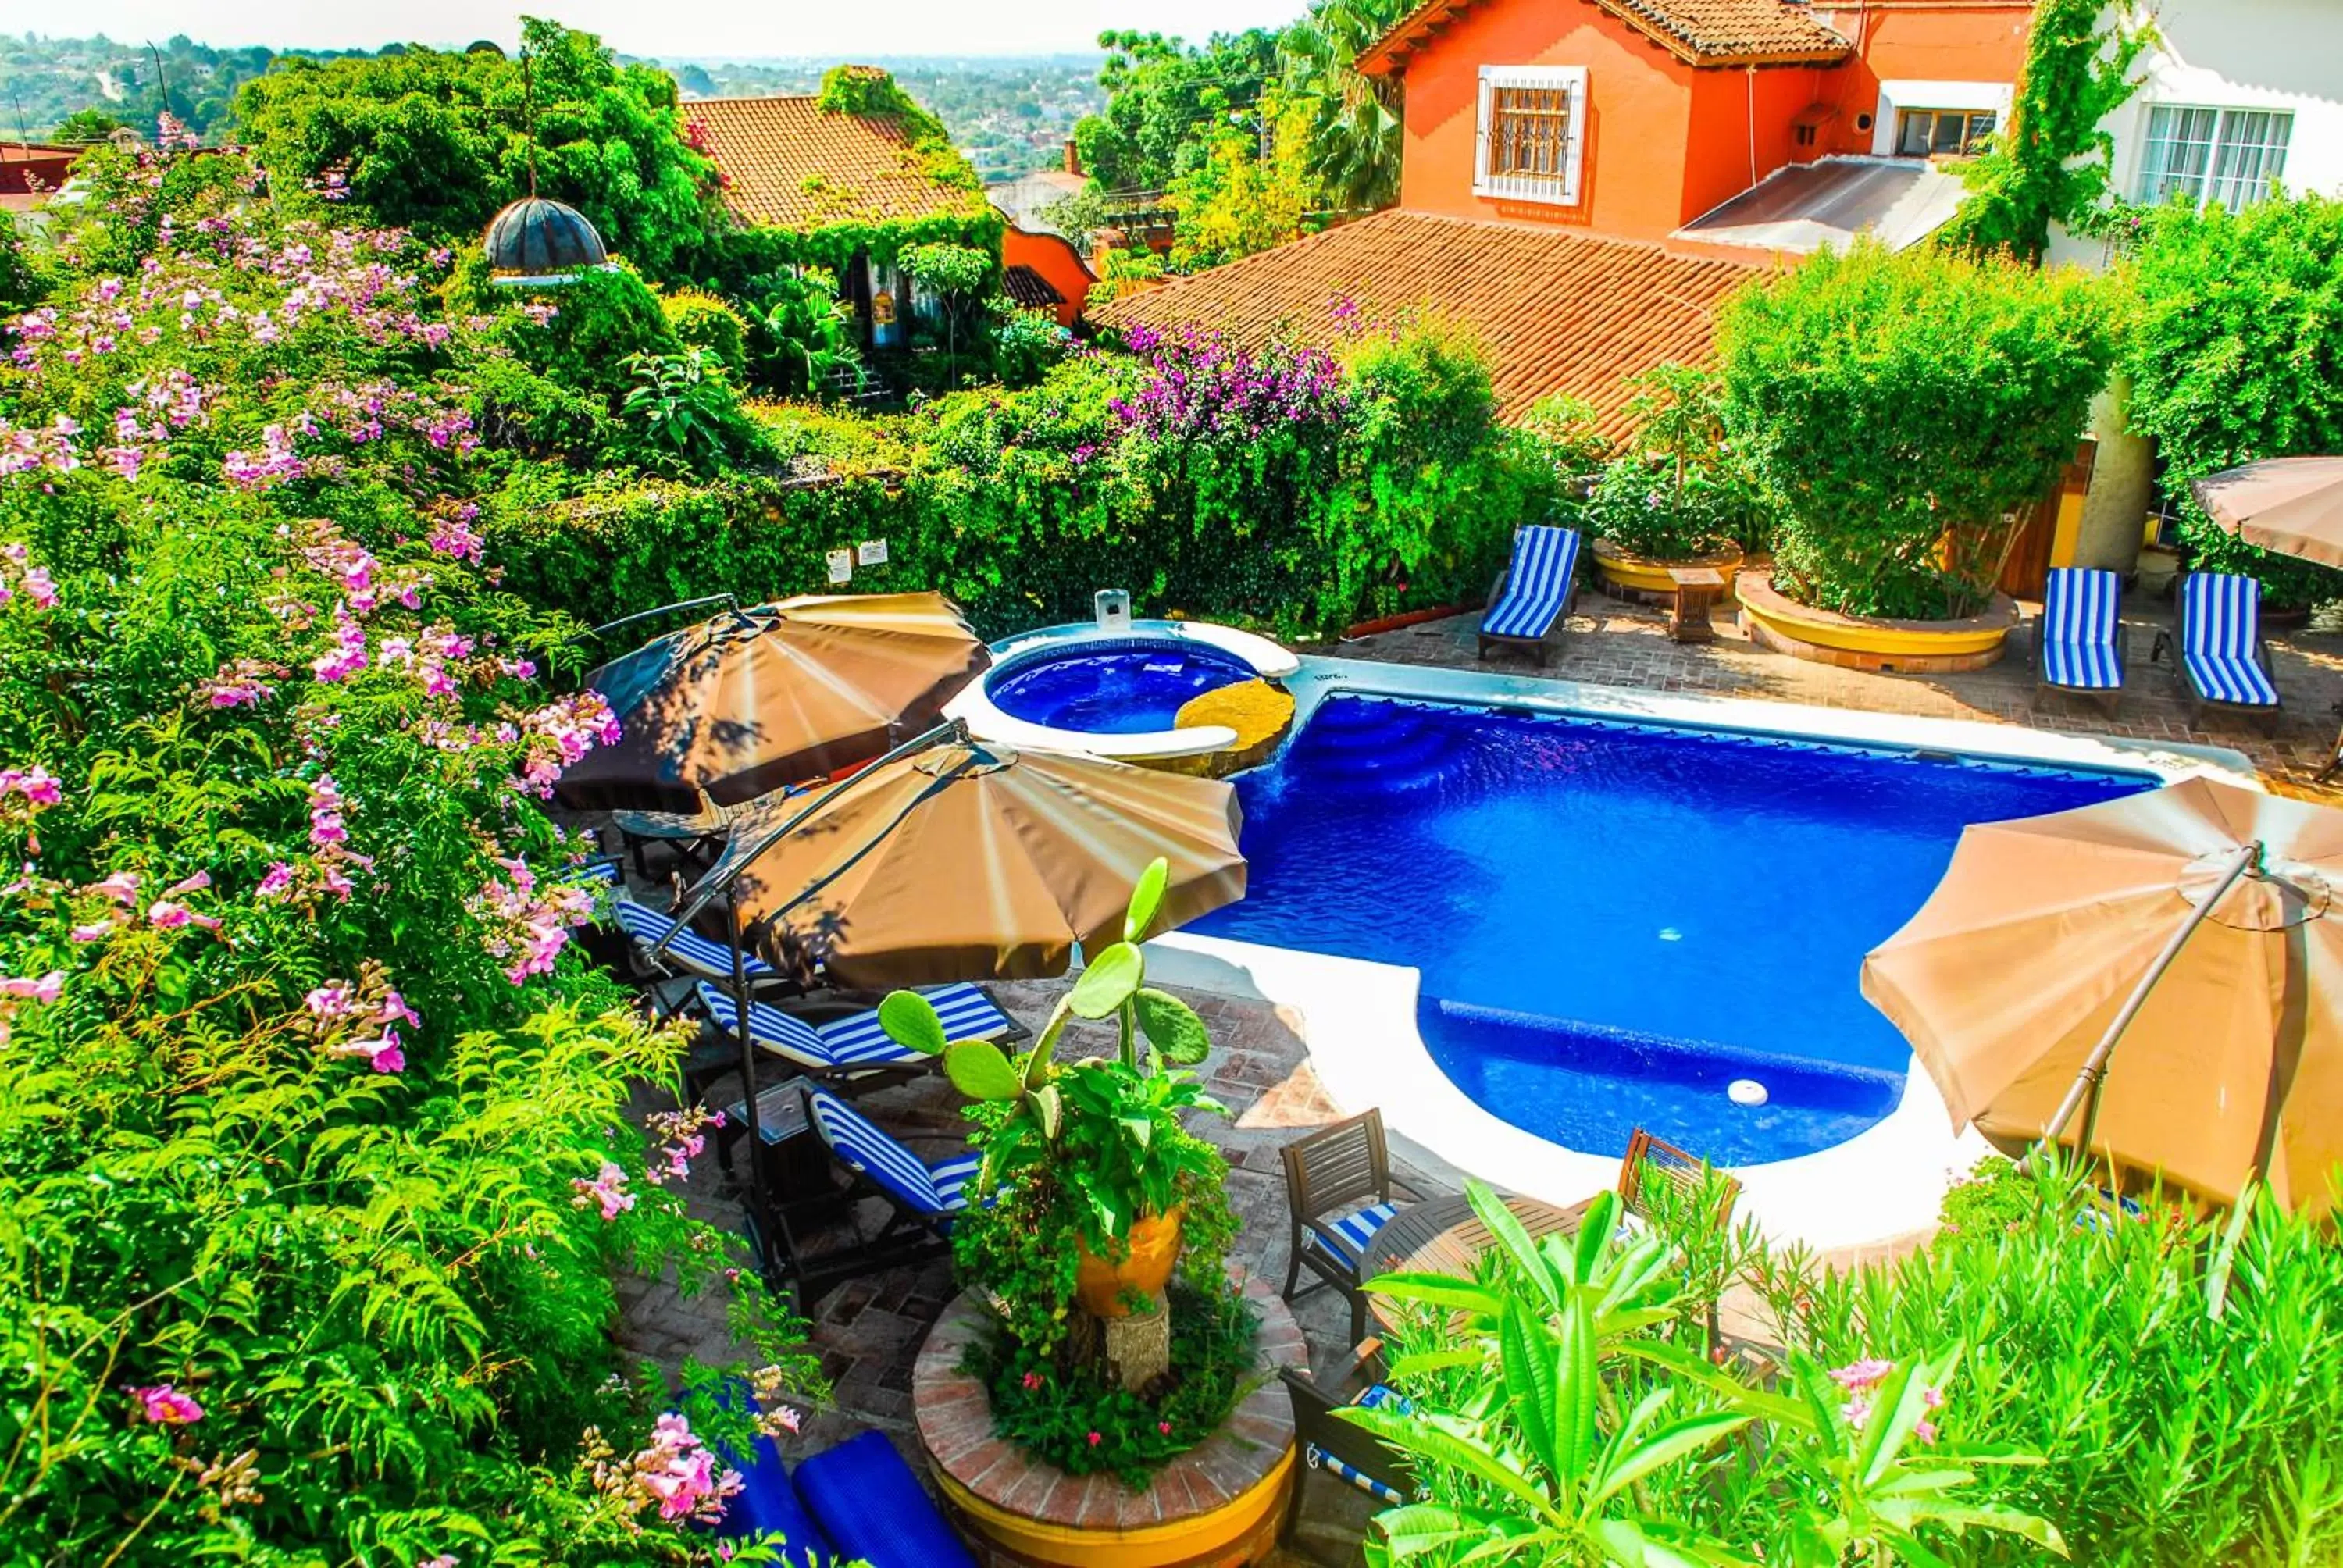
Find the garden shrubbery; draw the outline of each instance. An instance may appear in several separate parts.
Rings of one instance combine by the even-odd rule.
[[[2025,508],[2045,495],[2075,453],[2094,397],[2105,384],[2116,350],[2108,290],[2079,272],[2041,272],[2007,259],[1973,260],[1921,247],[1897,254],[1865,240],[1842,255],[1826,251],[1730,300],[1719,322],[1719,352],[1727,431],[1778,511],[1775,582],[1800,600],[1845,613],[1926,618],[1967,617],[1986,605]]]
[[[471,496],[555,470],[526,451],[544,409],[590,442],[617,417],[607,396],[538,373],[514,349],[555,307],[508,300],[495,316],[442,312],[427,286],[449,263],[395,231],[288,220],[236,158],[99,153],[97,194],[62,219],[54,296],[11,323],[0,440],[0,1562],[687,1563],[707,1555],[685,1526],[723,1486],[707,1440],[745,1441],[746,1417],[715,1411],[719,1369],[687,1368],[680,1391],[618,1349],[614,1269],[674,1273],[685,1290],[727,1290],[772,1395],[815,1382],[732,1241],[690,1219],[669,1188],[709,1135],[696,1117],[655,1119],[648,1137],[623,1114],[634,1082],[671,1079],[681,1040],[644,1027],[571,940],[598,904],[583,851],[537,808],[564,764],[614,736],[607,708],[548,678],[576,661],[568,624],[496,587]]]
[[[1367,616],[1475,598],[1503,558],[1513,525],[1551,508],[1562,488],[1539,437],[1500,427],[1485,366],[1473,345],[1436,321],[1354,338],[1339,356],[1285,347],[1250,352],[1202,335],[1138,338],[1130,355],[1085,351],[1056,365],[1033,387],[950,395],[905,417],[848,420],[785,407],[762,410],[777,446],[825,463],[837,481],[810,487],[740,473],[685,496],[666,486],[593,491],[552,514],[533,504],[489,504],[488,524],[518,587],[594,621],[683,596],[687,578],[759,597],[821,588],[825,549],[885,537],[890,562],[857,577],[857,588],[940,588],[961,601],[989,634],[1088,616],[1097,588],[1129,588],[1144,613],[1186,614],[1249,622],[1285,637],[1325,636]]]
[[[2189,481],[2254,459],[2343,452],[2343,202],[2316,195],[2256,204],[2239,215],[2178,205],[2139,215],[2127,274],[2136,301],[2120,366],[2131,383],[2127,417],[2135,430],[2155,438],[2166,462],[2163,487],[2181,509],[2182,536],[2203,569],[2244,572],[2263,579],[2274,605],[2298,606],[2343,597],[2343,572],[2257,548],[2219,529],[2196,507]]]

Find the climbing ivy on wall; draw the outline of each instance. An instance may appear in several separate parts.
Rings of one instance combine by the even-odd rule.
[[[1940,242],[1976,252],[2008,251],[2033,264],[2042,260],[2054,223],[2074,228],[2085,225],[2108,190],[2112,141],[2102,122],[2138,89],[2131,68],[2156,40],[2155,31],[2123,5],[2109,8],[2103,0],[2039,0],[2009,116],[1990,146],[1963,171],[1969,193]]]

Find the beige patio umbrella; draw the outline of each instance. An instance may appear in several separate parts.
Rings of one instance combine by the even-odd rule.
[[[617,744],[596,749],[564,772],[556,791],[569,807],[690,813],[746,803],[772,790],[866,761],[937,723],[942,705],[989,665],[989,651],[950,603],[938,593],[805,597],[745,608],[735,606],[593,670],[586,683],[608,699],[623,730]]]
[[[2192,487],[2200,505],[2219,526],[2253,546],[2343,568],[2343,457],[2297,457],[2265,460],[2233,468],[2195,481]]]
[[[2258,1171],[2280,1203],[2317,1212],[2335,1201],[2328,1174],[2343,1153],[2343,812],[2197,778],[2138,796],[2056,814],[1966,829],[1941,884],[1911,922],[1865,958],[1863,993],[1901,1029],[1944,1095],[1956,1129],[1971,1123],[2013,1152],[2048,1136],[2143,1175],[2152,1171],[2216,1201],[2230,1201]]]
[[[1172,873],[1156,930],[1169,930],[1243,896],[1246,866],[1236,845],[1241,812],[1232,786],[1110,761],[987,745],[956,733],[928,749],[877,765],[809,804],[802,797],[764,803],[735,820],[728,849],[692,893],[709,933],[721,936],[735,919],[745,946],[793,974],[819,972],[831,983],[871,989],[986,978],[1034,978],[1063,973],[1077,941],[1091,953],[1119,939],[1131,886],[1153,859],[1167,858]]]

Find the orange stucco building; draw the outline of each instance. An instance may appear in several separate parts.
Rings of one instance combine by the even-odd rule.
[[[1631,377],[1664,361],[1698,362],[1711,353],[1715,309],[1757,270],[1865,229],[1894,246],[1917,243],[1956,211],[1963,186],[1937,160],[1966,151],[2006,113],[2033,12],[2027,0],[1426,0],[1359,56],[1365,74],[1398,83],[1403,106],[1399,206],[1105,306],[1091,314],[1107,326],[1200,327],[1252,344],[1278,337],[1333,340],[1336,318],[1388,317],[1426,306],[1466,323],[1487,346],[1496,391],[1510,418],[1553,393],[1584,400],[1607,435],[1633,427]]]
[[[1429,0],[1360,58],[1363,71],[1403,81],[1403,208],[1459,216],[1563,225],[1621,237],[1664,238],[1787,165],[1836,154],[1895,154],[1897,116],[1958,113],[1964,139],[1982,130],[1967,118],[2003,108],[2025,51],[2029,0],[1878,0],[1832,8],[1784,0]]]

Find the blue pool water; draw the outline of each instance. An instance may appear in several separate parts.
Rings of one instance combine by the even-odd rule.
[[[1025,721],[1070,730],[1125,735],[1173,729],[1179,709],[1197,695],[1252,678],[1251,667],[1233,657],[1204,647],[1160,643],[1148,644],[1085,644],[998,671],[987,681],[986,693],[1001,711]]]
[[[1728,1164],[1786,1158],[1837,1143],[1889,1113],[1901,1098],[1909,1047],[1858,992],[1860,960],[1926,900],[1965,825],[2073,809],[2154,787],[2148,774],[2061,770],[1554,715],[1332,693],[1272,762],[1240,778],[1249,894],[1191,928],[1209,934],[1420,968],[1420,1030],[1436,1062],[1469,1097],[1505,1121],[1572,1149],[1617,1155],[1636,1125]],[[1755,1078],[1771,1095],[1763,1108],[1733,1105],[1726,1084]]]

